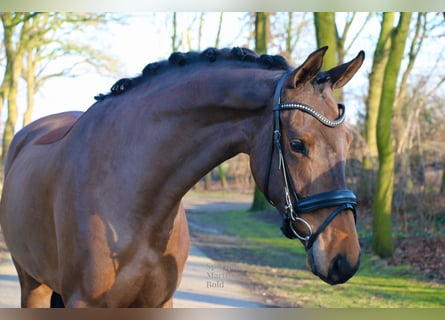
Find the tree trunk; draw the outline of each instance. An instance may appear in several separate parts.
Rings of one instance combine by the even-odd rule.
[[[228,185],[227,181],[226,172],[223,168],[223,164],[220,164],[217,169],[219,174],[220,178],[221,185],[223,189],[227,189]],[[218,48],[219,46],[221,32],[223,20],[223,12],[221,12],[219,16],[219,20],[217,32],[215,40],[215,47]]]
[[[3,81],[5,81],[7,95],[4,97],[7,103],[7,117],[3,134],[2,153],[1,160],[5,161],[8,150],[14,134],[18,116],[17,103],[18,87],[21,70],[25,44],[27,40],[27,27],[29,23],[29,13],[1,13],[1,19],[3,26],[3,41],[6,58],[5,77]],[[18,43],[14,44],[14,37],[17,31],[19,35]]]
[[[363,160],[363,165],[365,172],[374,169],[374,159],[376,159],[378,155],[377,144],[377,136],[376,132],[377,128],[377,120],[384,76],[385,68],[388,58],[388,53],[390,46],[391,33],[393,29],[394,17],[394,12],[385,12],[383,15],[383,19],[377,45],[374,54],[372,67],[369,79],[368,97],[366,106],[365,131],[364,136],[368,149],[368,153]]]
[[[392,132],[393,105],[395,100],[397,85],[397,80],[408,34],[411,17],[411,13],[401,13],[398,25],[392,34],[391,41],[391,47],[384,74],[383,86],[377,123],[377,144],[379,156],[379,168],[377,176],[377,182],[373,204],[373,237],[372,246],[375,253],[382,257],[388,257],[392,255],[394,250],[392,235],[391,215],[394,178],[395,154]]]
[[[377,120],[379,112],[380,101],[384,76],[385,68],[388,58],[389,50],[391,43],[391,33],[393,29],[394,19],[395,14],[392,12],[384,12],[380,33],[375,51],[374,50],[373,62],[369,79],[368,97],[366,105],[365,128],[364,137],[367,147],[367,151],[363,158],[363,167],[362,190],[364,199],[371,199],[374,191],[375,181],[375,172],[378,164],[377,133]]]
[[[20,63],[17,61],[15,61],[10,68],[11,75],[9,79],[9,93],[6,99],[7,103],[7,108],[8,114],[7,119],[5,125],[3,136],[2,157],[2,161],[6,160],[6,156],[11,142],[15,133],[15,127],[17,122],[18,116],[17,104],[18,86],[18,82],[20,74]]]
[[[172,51],[174,52],[178,50],[177,41],[177,27],[178,29],[177,22],[177,12],[173,12],[172,21],[172,26],[173,30],[171,40],[172,40],[171,45]]]
[[[270,206],[269,202],[266,199],[262,192],[260,191],[258,187],[255,187],[254,194],[254,198],[251,206],[249,210],[252,211],[263,211],[268,209],[272,207]]]
[[[344,49],[339,47],[339,38],[335,21],[335,12],[314,12],[314,21],[317,45],[318,48],[325,46],[329,47],[323,58],[323,69],[328,70],[338,65],[340,61],[339,62],[338,56],[339,52]],[[339,89],[334,91],[334,97],[339,101],[343,100],[343,89]]]
[[[224,190],[228,188],[228,184],[226,175],[226,171],[223,166],[223,164],[220,164],[217,169],[220,180],[221,186]]]
[[[323,58],[323,69],[326,70],[336,66],[338,63],[338,37],[337,30],[335,22],[335,12],[314,12],[314,19],[315,31],[316,35],[317,47],[329,46],[329,50],[328,50]]]
[[[209,190],[211,189],[212,181],[212,171],[211,171],[205,175],[204,178],[204,190]]]
[[[257,12],[255,16],[255,51],[260,54],[263,54],[267,52],[267,46],[269,39],[269,29],[270,27],[269,22],[270,14],[266,12]]]
[[[269,13],[263,12],[257,12],[255,15],[255,51],[260,54],[263,54],[267,52],[267,45],[269,38],[269,19],[270,17]],[[255,187],[253,201],[251,206],[250,211],[261,211],[270,208],[270,206],[264,195],[256,185]]]
[[[25,126],[32,121],[32,116],[34,108],[35,85],[35,69],[33,51],[32,49],[27,51],[27,67],[25,75],[25,79],[27,86],[27,108],[23,116],[23,126]]]
[[[289,56],[289,58],[291,54],[293,49],[292,39],[293,33],[294,35],[294,30],[292,26],[293,24],[293,12],[288,12],[288,22],[286,26],[286,44],[285,51]]]
[[[223,12],[221,12],[219,18],[218,28],[215,41],[215,47],[218,48],[219,46],[221,32],[222,28],[223,18]]]

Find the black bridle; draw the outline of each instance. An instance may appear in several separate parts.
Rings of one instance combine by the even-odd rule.
[[[299,110],[309,114],[326,126],[331,127],[335,127],[341,125],[345,119],[345,108],[343,104],[338,104],[340,116],[335,120],[330,120],[310,106],[305,104],[296,102],[292,103],[281,103],[281,93],[284,82],[288,73],[286,71],[279,80],[276,87],[274,96],[273,119],[273,139],[268,166],[268,170],[265,181],[264,190],[265,195],[269,202],[274,205],[268,196],[269,182],[270,175],[275,146],[277,150],[279,159],[279,170],[282,172],[284,185],[285,203],[285,211],[281,230],[286,237],[293,239],[297,238],[305,242],[306,250],[310,249],[318,237],[332,220],[341,212],[345,210],[352,210],[356,222],[356,210],[357,202],[355,194],[349,190],[337,190],[329,192],[318,193],[301,199],[298,198],[284,155],[282,143],[281,122],[280,112],[283,110]],[[298,214],[301,213],[309,213],[326,207],[337,207],[320,226],[314,233],[311,225]],[[296,222],[301,223],[306,227],[307,235],[301,235],[292,224]]]

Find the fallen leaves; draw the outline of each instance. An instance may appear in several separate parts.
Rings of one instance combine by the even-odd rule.
[[[445,236],[439,235],[433,239],[428,239],[424,237],[414,237],[394,240],[396,249],[392,258],[388,259],[388,263],[391,265],[409,265],[418,272],[424,275],[426,280],[434,280],[445,284]]]

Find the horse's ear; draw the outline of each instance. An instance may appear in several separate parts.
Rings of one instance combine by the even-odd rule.
[[[355,58],[348,62],[333,68],[327,71],[331,80],[332,85],[332,89],[335,89],[343,87],[355,74],[361,66],[364,60],[365,56],[364,51],[360,51],[358,55]]]
[[[320,48],[309,55],[303,64],[298,67],[291,72],[288,78],[290,82],[290,87],[294,88],[298,85],[303,84],[311,80],[317,75],[321,68],[323,63],[323,57],[326,52],[328,48],[327,46]]]

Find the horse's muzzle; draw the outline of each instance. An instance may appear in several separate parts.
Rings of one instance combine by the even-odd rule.
[[[359,268],[360,264],[360,254],[356,263],[352,265],[348,260],[346,256],[340,253],[331,260],[327,275],[324,275],[318,272],[314,259],[313,252],[312,248],[307,251],[308,258],[308,262],[310,266],[312,273],[317,276],[322,280],[331,285],[341,284],[347,281],[356,273]]]

